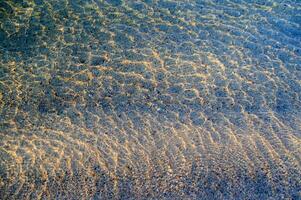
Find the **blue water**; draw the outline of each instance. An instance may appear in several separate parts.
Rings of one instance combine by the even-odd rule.
[[[301,2],[297,0],[253,0],[209,0],[199,1],[149,0],[145,1],[99,0],[1,0],[0,5],[0,199],[301,199]]]

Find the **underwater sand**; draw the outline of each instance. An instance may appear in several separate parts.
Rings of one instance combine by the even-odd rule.
[[[301,199],[301,2],[297,0],[188,0],[176,1],[154,0],[141,1],[99,0],[5,0],[0,2],[0,199],[212,199]]]

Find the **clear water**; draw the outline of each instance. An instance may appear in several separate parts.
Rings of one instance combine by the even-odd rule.
[[[301,181],[301,2],[297,0],[193,0],[174,1],[158,0],[137,1],[103,0],[1,0],[0,5],[0,199],[300,199]]]

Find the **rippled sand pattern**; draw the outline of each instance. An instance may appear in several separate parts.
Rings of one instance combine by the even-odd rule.
[[[5,0],[0,2],[0,199],[301,199],[301,5],[299,0],[244,0],[195,0],[174,1],[152,0],[143,1],[99,0]]]

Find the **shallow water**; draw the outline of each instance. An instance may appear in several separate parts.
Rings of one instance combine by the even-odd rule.
[[[301,2],[297,0],[244,0],[165,1],[161,0],[131,1],[109,0],[45,0],[5,0],[0,2],[0,199],[297,199],[301,198],[301,9]]]

